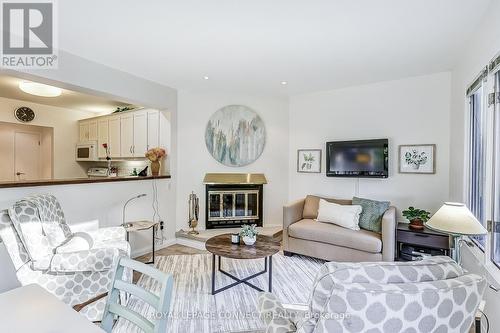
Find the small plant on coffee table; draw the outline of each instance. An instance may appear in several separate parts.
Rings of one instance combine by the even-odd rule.
[[[251,224],[253,225],[243,225],[240,231],[240,235],[243,239],[243,242],[247,245],[252,245],[255,243],[258,232],[255,224]]]
[[[430,216],[430,212],[420,209],[412,207],[410,207],[406,210],[402,211],[402,215],[407,219],[411,222],[410,223],[409,227],[412,229],[419,230],[424,229],[424,223],[429,220]]]

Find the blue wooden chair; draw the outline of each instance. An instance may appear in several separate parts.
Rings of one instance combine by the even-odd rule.
[[[145,264],[130,259],[122,256],[117,264],[115,277],[111,287],[105,308],[101,326],[106,332],[111,333],[115,322],[115,317],[120,317],[134,323],[146,333],[166,333],[168,314],[170,306],[170,302],[173,284],[173,277]],[[146,275],[158,281],[161,285],[160,294],[158,296],[138,286],[122,280],[124,268],[128,268]],[[131,310],[124,306],[119,304],[120,295],[120,291],[128,293],[130,295],[140,298],[154,308],[157,315],[152,318],[146,318],[136,312]]]

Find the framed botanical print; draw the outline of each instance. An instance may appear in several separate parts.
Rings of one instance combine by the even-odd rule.
[[[399,145],[399,173],[426,174],[434,174],[436,171],[436,164],[435,160],[436,152],[436,144],[423,144],[419,145]]]
[[[321,173],[321,165],[322,149],[299,149],[297,152],[297,172],[304,173]]]

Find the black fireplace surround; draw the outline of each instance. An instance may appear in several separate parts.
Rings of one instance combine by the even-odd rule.
[[[205,196],[206,200],[205,213],[206,229],[238,227],[247,224],[256,224],[258,227],[263,225],[263,180],[256,180],[247,174],[208,174],[205,178],[206,191]],[[237,175],[242,175],[240,179],[232,179]]]

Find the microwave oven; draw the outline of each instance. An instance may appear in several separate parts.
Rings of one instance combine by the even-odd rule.
[[[78,143],[75,150],[76,152],[76,161],[97,161],[98,159],[98,145],[96,141],[92,141],[88,142]]]

